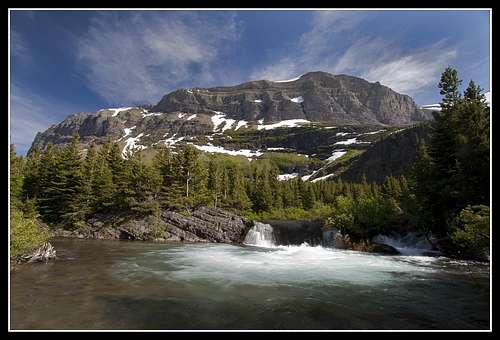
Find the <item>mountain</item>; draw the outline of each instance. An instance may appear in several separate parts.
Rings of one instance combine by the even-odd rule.
[[[73,135],[79,134],[81,150],[86,150],[91,142],[101,145],[109,138],[119,143],[125,158],[128,151],[141,149],[153,154],[156,145],[167,145],[174,148],[190,143],[200,150],[209,153],[223,153],[233,156],[243,156],[249,159],[268,158],[277,164],[284,173],[279,179],[288,179],[300,176],[305,180],[315,181],[335,178],[346,171],[348,167],[366,151],[371,149],[385,137],[394,134],[416,122],[429,119],[432,113],[419,109],[409,96],[399,94],[378,83],[371,83],[359,78],[343,75],[333,75],[323,72],[311,72],[289,81],[272,82],[264,80],[250,82],[230,87],[181,89],[165,95],[156,105],[139,107],[110,108],[92,112],[75,113],[43,132],[36,135],[32,148],[36,145],[43,150],[50,142],[57,147],[70,142]]]
[[[418,109],[411,97],[397,93],[389,88],[378,83],[371,83],[363,79],[346,75],[334,75],[324,72],[310,72],[292,80],[276,82],[264,80],[248,82],[240,85],[227,87],[181,89],[165,95],[152,110],[156,112],[183,112],[211,114],[215,111],[227,113],[227,118],[238,120],[257,121],[261,119],[272,122],[293,119],[302,119],[317,122],[328,122],[339,125],[358,124],[400,125],[428,119],[425,113]]]
[[[395,126],[404,125],[432,118],[430,113],[419,109],[409,96],[398,94],[389,88],[378,83],[371,83],[363,79],[344,75],[333,75],[323,72],[312,72],[290,81],[274,82],[264,80],[250,82],[235,86],[225,87],[182,89],[167,94],[153,107],[136,107],[100,110],[96,112],[81,112],[70,116],[60,123],[37,135],[33,143],[43,148],[50,142],[56,145],[68,142],[75,133],[80,135],[83,144],[88,144],[92,139],[101,144],[107,137],[126,142],[124,147],[133,148],[137,145],[150,146],[159,143],[174,144],[181,138],[204,136],[217,132],[252,128],[262,130],[319,122],[337,125],[372,125]]]

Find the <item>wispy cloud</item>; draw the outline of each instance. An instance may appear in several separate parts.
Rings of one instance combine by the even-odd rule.
[[[32,62],[31,54],[29,52],[28,44],[21,34],[15,30],[11,29],[10,32],[10,49],[12,61],[19,61],[25,63]]]
[[[404,54],[386,62],[376,63],[361,74],[367,79],[371,81],[378,81],[400,92],[414,94],[431,86],[436,86],[441,72],[457,57],[457,50],[452,48],[448,48],[441,43],[437,43],[424,49],[408,54]]]
[[[10,89],[10,117],[9,121],[10,125],[10,143],[15,144],[17,153],[24,155],[31,145],[37,132],[43,132],[52,125],[59,122],[62,118],[71,113],[77,112],[77,108],[72,105],[57,99],[43,98],[17,85],[13,84]]]
[[[371,81],[378,81],[399,92],[413,95],[430,86],[434,86],[442,70],[452,62],[457,56],[457,48],[447,45],[446,41],[430,42],[428,46],[410,50],[401,47],[400,41],[382,36],[375,36],[360,30],[360,26],[368,15],[364,12],[334,11],[315,12],[310,30],[302,34],[292,53],[281,57],[278,61],[251,73],[251,79],[266,79],[275,80],[291,78],[309,71],[321,70],[337,74],[342,73],[358,76]]]
[[[140,12],[126,13],[109,12],[93,17],[87,34],[79,40],[77,51],[79,62],[83,63],[88,86],[95,92],[111,104],[155,103],[166,92],[180,86],[187,81],[196,80],[196,84],[209,84],[225,76],[214,72],[214,62],[222,55],[227,44],[238,39],[239,31],[235,17],[228,13],[218,16],[204,17],[194,12],[176,12],[174,16],[167,13],[144,13]]]

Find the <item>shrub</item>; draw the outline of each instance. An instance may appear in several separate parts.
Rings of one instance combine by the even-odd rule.
[[[490,241],[490,212],[489,207],[482,205],[469,206],[469,205],[457,215],[453,224],[453,229],[450,235],[450,237],[454,246],[458,252],[466,256],[475,257],[480,257],[489,249]]]
[[[27,254],[35,249],[43,243],[48,240],[49,236],[48,231],[43,228],[35,217],[25,217],[23,213],[16,209],[11,209],[10,240],[10,251],[11,259],[22,255]]]

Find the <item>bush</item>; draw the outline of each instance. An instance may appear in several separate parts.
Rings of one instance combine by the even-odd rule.
[[[354,223],[354,217],[352,213],[353,207],[353,200],[344,196],[340,196],[336,198],[334,211],[333,216],[328,218],[325,224],[325,229],[335,228],[341,231],[341,233],[350,233],[353,231]]]
[[[317,201],[311,210],[305,210],[301,208],[292,207],[281,209],[273,209],[272,211],[252,212],[247,212],[242,215],[248,219],[257,220],[308,220],[325,219],[333,214],[333,207],[318,202]]]
[[[471,257],[483,257],[484,253],[489,250],[490,240],[490,212],[489,207],[482,205],[469,206],[469,205],[460,212],[455,219],[453,225],[453,231],[449,234],[453,244],[457,251],[463,255]]]
[[[35,249],[48,240],[49,236],[48,231],[41,227],[40,222],[34,217],[25,217],[23,213],[16,209],[11,209],[10,240],[10,254],[12,258],[27,254]]]

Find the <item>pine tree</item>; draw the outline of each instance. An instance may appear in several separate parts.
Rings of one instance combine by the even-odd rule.
[[[72,227],[83,219],[83,209],[82,204],[79,200],[83,177],[81,166],[81,158],[78,146],[79,136],[75,135],[71,143],[58,150],[54,150],[51,145],[48,146],[41,160],[41,181],[42,192],[39,201],[40,212],[45,221],[49,222],[60,223]]]
[[[181,165],[181,159],[182,155],[178,154],[174,156],[168,147],[160,147],[156,155],[154,162],[159,172],[161,179],[161,186],[159,196],[161,205],[167,207],[177,207],[181,206],[182,200],[184,194],[183,181],[181,177],[182,168]]]
[[[307,210],[311,209],[314,207],[316,199],[315,198],[314,192],[312,186],[308,185],[303,185],[303,191],[302,196],[303,208]],[[300,183],[301,182],[303,180],[299,179]]]
[[[40,160],[39,178],[38,207],[42,218],[46,223],[56,219],[58,212],[57,208],[58,206],[59,198],[54,192],[49,189],[56,176],[56,170],[58,167],[58,160],[57,156],[58,152],[50,142],[46,147],[46,148]]]
[[[95,144],[92,142],[90,145],[82,165],[82,178],[81,185],[79,189],[79,197],[76,199],[82,203],[82,214],[85,220],[96,209],[100,188],[96,186],[96,181],[98,181],[99,171],[99,159]]]
[[[464,94],[464,99],[460,104],[458,115],[458,120],[462,123],[457,126],[457,143],[455,153],[457,165],[453,180],[455,181],[455,191],[459,192],[457,199],[457,207],[456,212],[464,208],[468,203],[474,204],[489,204],[489,136],[490,132],[489,127],[489,108],[482,93],[483,90],[472,81],[471,81]]]
[[[441,104],[442,109],[441,112],[434,112],[434,120],[431,126],[431,141],[428,152],[432,160],[433,172],[434,177],[432,191],[431,195],[436,199],[433,206],[435,210],[435,224],[441,226],[445,226],[449,224],[455,208],[458,193],[454,184],[454,179],[457,174],[457,160],[456,153],[457,147],[458,127],[461,123],[459,117],[461,97],[458,90],[461,82],[458,78],[457,71],[451,68],[447,68],[444,72],[439,83],[440,92],[443,96]],[[443,230],[443,227],[438,228]]]
[[[410,214],[413,215],[413,224],[419,229],[427,233],[434,230],[442,234],[445,228],[443,224],[437,224],[434,217],[442,214],[438,209],[442,208],[435,204],[439,197],[439,193],[435,190],[434,185],[436,175],[434,167],[426,146],[422,141],[417,140],[416,160],[411,172],[409,185],[411,191],[415,196],[415,202],[411,201],[407,202],[409,206]]]
[[[21,204],[23,183],[24,178],[23,173],[23,161],[22,157],[17,156],[15,150],[14,145],[10,144],[10,202],[11,206],[18,206]]]
[[[184,149],[182,155],[182,171],[181,176],[183,180],[185,193],[185,198],[189,198],[190,190],[190,183],[193,179],[196,165],[196,161],[198,156],[198,152],[197,149],[190,145],[187,145]]]
[[[159,171],[153,166],[146,165],[143,159],[143,154],[141,150],[128,154],[124,164],[123,179],[126,188],[122,192],[124,201],[128,209],[142,215],[153,214],[159,210],[159,198],[161,178]]]
[[[229,167],[228,172],[228,177],[229,181],[233,184],[229,190],[229,204],[233,209],[237,209],[239,211],[244,211],[248,210],[251,206],[251,202],[246,192],[245,183],[244,177],[242,176],[241,171],[239,171],[235,165]]]
[[[440,93],[443,97],[441,104],[442,109],[446,111],[454,105],[461,98],[459,90],[460,85],[462,81],[458,78],[458,72],[454,69],[450,67],[447,67],[441,76],[438,86],[441,90],[440,89]]]
[[[64,223],[69,223],[71,227],[76,227],[81,225],[90,211],[89,203],[85,189],[81,155],[78,144],[79,142],[79,136],[75,135],[71,143],[61,150],[58,170],[59,174],[58,178],[53,183],[56,195],[60,195],[64,202],[60,210],[61,218]]]
[[[222,185],[222,168],[220,164],[212,157],[209,162],[207,187],[208,187],[210,198],[213,203],[213,206],[216,208],[218,205],[221,193]]]
[[[36,204],[36,199],[40,196],[41,184],[41,175],[40,171],[41,167],[41,155],[39,147],[37,145],[32,148],[32,150],[26,159],[25,175],[25,179],[23,183],[23,193],[24,199],[28,200],[33,199]]]

